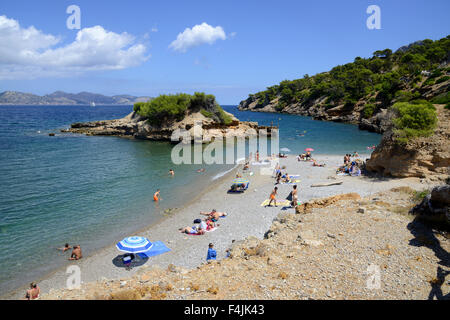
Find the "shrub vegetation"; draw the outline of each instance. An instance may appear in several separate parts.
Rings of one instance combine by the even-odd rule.
[[[148,119],[149,123],[156,125],[163,122],[178,121],[182,120],[188,112],[200,112],[206,117],[211,118],[221,123],[226,124],[231,123],[232,119],[219,105],[213,95],[207,95],[204,93],[197,92],[192,95],[182,93],[171,95],[161,95],[147,102],[137,102],[134,106],[134,111],[140,115]]]

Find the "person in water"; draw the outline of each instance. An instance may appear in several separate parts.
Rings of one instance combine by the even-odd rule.
[[[170,169],[169,172],[170,175],[173,176],[174,176],[175,173],[174,173],[173,169]]]
[[[276,197],[278,188],[276,187],[275,187],[270,195],[270,200],[268,206],[272,205],[271,204],[273,200],[276,208],[277,207],[276,202]]]
[[[80,245],[77,245],[73,247],[72,253],[70,258],[68,259],[71,260],[80,260],[82,257],[82,253]]]
[[[153,201],[158,202],[160,199],[160,189],[159,189],[154,193],[153,197]]]
[[[57,248],[57,249],[62,251],[63,253],[73,248],[71,247],[67,242],[63,248]]]
[[[31,283],[30,285],[30,289],[26,291],[25,299],[28,300],[33,300],[38,298],[40,293],[40,289],[36,283]]]

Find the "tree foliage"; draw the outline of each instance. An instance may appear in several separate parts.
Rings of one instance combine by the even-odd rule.
[[[226,124],[230,123],[232,119],[229,115],[225,113],[218,103],[213,95],[207,95],[204,93],[197,92],[192,95],[182,93],[170,95],[161,95],[147,102],[137,102],[134,106],[134,111],[140,115],[148,119],[151,124],[155,125],[166,122],[175,121],[180,121],[186,116],[187,112],[201,112],[205,117],[212,118],[218,122]]]
[[[276,85],[269,87],[264,91],[259,92],[249,96],[253,101],[257,100],[257,107],[263,107],[278,97],[280,103],[276,108],[282,110],[287,104],[300,103],[310,106],[316,104],[319,98],[327,97],[326,104],[335,106],[343,104],[347,107],[355,104],[358,100],[370,97],[375,97],[376,102],[380,107],[387,108],[399,99],[403,102],[418,98],[418,92],[411,95],[400,92],[406,87],[410,89],[422,79],[421,71],[425,70],[430,71],[431,75],[427,81],[439,82],[448,80],[448,77],[441,77],[446,72],[446,68],[441,68],[440,64],[450,56],[450,36],[436,41],[427,39],[397,50],[394,54],[390,49],[375,51],[370,59],[358,57],[351,63],[337,66],[328,72],[320,73],[313,76],[305,75],[302,79],[285,80]],[[366,115],[370,113],[368,107]]]

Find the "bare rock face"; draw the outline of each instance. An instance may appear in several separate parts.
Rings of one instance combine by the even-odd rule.
[[[412,177],[429,178],[437,180],[443,180],[447,179],[449,175],[450,159],[450,112],[441,106],[437,106],[438,122],[437,128],[431,137],[421,137],[409,142],[405,145],[399,145],[393,139],[393,134],[391,130],[385,133],[381,143],[372,154],[370,159],[366,163],[366,168],[368,171],[381,174],[385,176],[402,177]]]
[[[191,139],[201,139],[202,143],[207,143],[213,141],[217,138],[224,138],[228,136],[245,137],[249,136],[249,133],[256,133],[258,130],[265,129],[270,137],[273,127],[260,126],[255,122],[241,122],[231,114],[227,113],[232,119],[231,124],[225,125],[217,122],[210,118],[206,117],[199,112],[191,113],[180,121],[162,121],[158,124],[152,125],[144,118],[134,111],[122,119],[110,120],[106,120],[83,123],[76,123],[72,124],[70,129],[61,131],[90,135],[106,135],[126,137],[149,140],[156,140],[177,142],[179,141],[172,141],[172,136],[174,131],[178,130],[186,132],[190,135]],[[198,131],[199,127],[201,127],[202,131]]]

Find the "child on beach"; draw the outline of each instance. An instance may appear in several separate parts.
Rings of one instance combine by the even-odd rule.
[[[212,260],[216,260],[217,254],[216,250],[214,248],[213,250],[213,245],[211,242],[208,247],[207,257],[206,260],[208,261]]]
[[[270,195],[270,200],[268,206],[272,205],[271,204],[273,200],[276,208],[277,207],[276,202],[276,197],[278,188],[276,187],[275,187]]]

